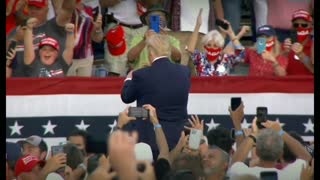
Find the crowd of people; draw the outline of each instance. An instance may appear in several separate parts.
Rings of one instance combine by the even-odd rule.
[[[191,84],[191,69],[180,64],[182,53],[180,42],[171,32],[189,29],[185,24],[188,20],[193,29],[185,49],[194,65],[198,76],[225,76],[240,63],[246,63],[250,65],[249,76],[268,76],[313,75],[313,19],[308,9],[299,9],[308,6],[313,2],[304,3],[296,9],[289,9],[301,4],[297,1],[288,3],[287,21],[291,23],[293,35],[286,36],[285,31],[283,41],[277,37],[281,29],[272,24],[262,24],[256,29],[257,41],[254,47],[244,47],[240,41],[250,28],[245,26],[240,28],[237,22],[230,14],[231,7],[240,4],[219,0],[206,2],[209,6],[192,9],[197,15],[187,20],[181,17],[189,6],[182,1],[155,0],[149,1],[124,0],[102,0],[98,1],[82,0],[7,0],[7,19],[13,19],[7,25],[7,77],[40,77],[91,76],[94,57],[94,44],[105,41],[104,54],[108,76],[119,76],[126,77],[121,92],[121,100],[125,103],[137,102],[138,112],[131,114],[129,107],[119,113],[117,124],[102,146],[97,146],[87,131],[75,130],[58,145],[49,147],[42,137],[35,135],[29,137],[22,141],[6,143],[6,180],[43,180],[47,179],[88,180],[118,179],[123,180],[174,180],[185,179],[232,180],[249,179],[314,180],[314,162],[313,143],[303,141],[300,135],[294,132],[285,132],[279,121],[267,120],[262,122],[255,116],[249,129],[242,129],[241,124],[244,118],[244,101],[235,108],[229,107],[230,116],[233,126],[232,130],[221,127],[214,128],[205,133],[203,121],[196,115],[189,116],[187,110],[188,101]],[[264,2],[269,4],[265,19],[269,20],[271,4],[279,1],[260,0],[260,5]],[[159,17],[159,27],[154,27],[150,17]],[[198,48],[199,32],[205,33]],[[220,19],[219,26],[212,22],[212,18]],[[100,7],[106,12],[104,17]],[[204,24],[203,19],[209,20]],[[171,17],[168,10],[172,11]]]
[[[146,121],[154,126],[155,140],[159,154],[155,155],[153,149],[149,144],[142,142],[137,143],[140,136],[137,132],[129,133],[123,128],[132,121],[138,121],[137,119],[128,115],[128,108],[119,113],[116,130],[106,139],[107,146],[98,151],[88,132],[81,130],[74,130],[67,138],[67,142],[59,144],[63,147],[63,152],[53,155],[46,143],[41,137],[35,135],[15,143],[7,142],[6,147],[7,180],[16,179],[21,180],[38,179],[68,179],[72,180],[83,179],[94,180],[121,179],[125,180],[138,179],[152,180],[161,179],[197,179],[219,180],[230,179],[234,180],[245,179],[260,179],[262,172],[276,173],[279,180],[292,180],[296,179],[307,180],[313,179],[314,172],[313,145],[303,141],[300,135],[294,132],[285,132],[281,127],[280,122],[269,120],[261,124],[264,128],[257,128],[257,117],[254,118],[250,129],[241,129],[241,125],[244,115],[244,103],[233,111],[229,106],[230,117],[234,128],[233,136],[231,130],[219,126],[202,135],[198,148],[194,149],[189,146],[190,131],[194,128],[204,133],[204,123],[195,115],[190,118],[186,130],[179,132],[178,142],[169,149],[168,142],[172,135],[165,133],[158,118],[157,111],[153,106],[146,104],[144,108],[148,109],[150,119],[141,121]]]
[[[234,3],[228,2],[231,0],[218,0],[212,1],[202,0],[196,3],[192,1],[166,0],[154,0],[150,1],[140,0],[116,1],[89,0],[6,0],[7,11],[6,36],[7,57],[6,70],[7,77],[51,77],[78,76],[91,77],[96,75],[94,61],[99,56],[103,56],[104,61],[100,67],[106,71],[99,76],[118,76],[125,77],[129,72],[150,66],[146,43],[147,39],[155,33],[150,22],[150,16],[160,16],[160,34],[168,35],[171,47],[170,62],[180,64],[185,50],[194,65],[189,67],[195,69],[197,76],[224,76],[229,75],[231,70],[236,69],[238,64],[244,63],[249,65],[248,76],[278,76],[301,75],[313,75],[314,67],[313,6],[313,1],[295,1],[289,2],[269,0],[254,0],[252,6],[254,23],[251,28],[247,26],[240,27],[241,7],[241,1]],[[241,45],[241,38],[252,29],[257,39],[265,39],[266,46],[263,52],[258,52],[259,44],[255,44],[253,47]],[[181,41],[176,35],[169,33],[187,31],[192,32],[186,43]],[[215,23],[217,19],[222,21],[229,27],[225,29]],[[199,47],[197,46],[200,32],[204,34]],[[48,44],[48,38],[51,39],[52,44]],[[32,42],[30,39],[32,29]],[[180,47],[185,44],[185,49]]]

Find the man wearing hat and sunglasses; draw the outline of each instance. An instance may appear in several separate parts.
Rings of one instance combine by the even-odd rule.
[[[128,61],[132,70],[135,70],[150,66],[150,62],[148,60],[148,51],[146,47],[146,39],[150,36],[155,33],[166,34],[169,29],[167,27],[167,23],[169,14],[164,9],[160,4],[155,4],[148,9],[147,12],[140,16],[141,22],[149,26],[150,29],[146,32],[144,36],[135,36],[132,40],[130,44],[128,55]],[[169,35],[169,37],[171,48],[171,57],[168,58],[173,62],[179,62],[181,58],[180,45],[180,41],[172,36]],[[155,32],[155,31],[152,26],[151,19],[152,18],[156,16],[159,16],[160,20],[159,21],[159,32]]]
[[[314,41],[312,36],[313,28],[313,21],[311,16],[308,11],[301,9],[294,11],[292,18],[292,26],[294,34],[292,38],[287,38],[284,43],[284,51],[288,53],[288,58],[287,75],[313,75],[314,71],[314,58],[312,54],[314,46]]]

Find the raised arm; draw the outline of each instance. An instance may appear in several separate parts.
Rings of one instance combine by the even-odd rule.
[[[36,18],[31,18],[29,19],[28,19],[24,35],[24,62],[26,65],[30,65],[35,59],[35,52],[33,46],[33,29],[36,25],[38,21]]]
[[[258,129],[256,123],[256,118],[255,118],[252,123],[252,131],[251,135],[250,135],[243,140],[243,141],[237,149],[232,158],[232,160],[231,165],[237,162],[244,162],[248,155],[248,154],[253,147],[255,143],[253,138],[250,137],[256,137],[258,133]]]
[[[65,27],[66,33],[67,31],[65,49],[63,53],[63,57],[66,63],[69,65],[71,64],[73,60],[74,44],[75,39],[74,36],[74,24],[68,23]]]
[[[202,22],[202,16],[201,16],[203,8],[202,10],[202,7],[199,11],[198,17],[197,18],[195,27],[193,32],[189,41],[189,43],[186,50],[190,53],[193,54],[195,50],[196,45],[198,40],[199,32],[199,30],[201,26]]]
[[[235,134],[236,145],[237,147],[238,148],[244,139],[245,138],[244,133],[241,127],[241,123],[244,117],[244,106],[242,102],[240,105],[236,110],[232,111],[231,107],[229,107],[230,116],[232,120],[234,126]]]
[[[213,1],[213,6],[216,18],[219,19],[224,19],[224,12],[222,4],[222,0],[213,0],[214,2]]]
[[[312,160],[312,156],[310,154],[302,144],[298,141],[292,137],[287,133],[282,130],[280,123],[275,121],[268,121],[264,123],[261,124],[267,128],[269,128],[273,129],[278,132],[283,131],[283,134],[282,137],[284,141],[287,145],[288,147],[291,151],[298,159],[302,159],[308,162]]]
[[[139,56],[142,51],[146,46],[146,39],[152,35],[156,33],[152,30],[147,30],[145,33],[144,37],[139,43],[134,46],[133,45],[135,44],[132,44],[133,47],[128,51],[127,57],[129,62],[132,62],[136,60]]]
[[[102,15],[100,14],[99,13],[95,22],[93,22],[93,26],[94,26],[92,31],[91,34],[91,38],[94,42],[99,43],[103,40],[103,36],[104,36],[102,28]]]
[[[142,106],[149,111],[150,120],[153,125],[155,129],[155,133],[156,141],[159,151],[158,159],[162,158],[165,159],[169,161],[169,149],[167,141],[165,135],[161,126],[159,123],[158,116],[157,118],[156,110],[152,105],[148,104]]]
[[[72,15],[74,11],[76,8],[76,0],[63,0],[61,7],[61,8],[58,12],[56,19],[57,24],[62,27],[65,27],[66,24],[70,22],[71,22]]]

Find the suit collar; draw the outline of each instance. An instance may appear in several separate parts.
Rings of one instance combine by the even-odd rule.
[[[155,58],[152,63],[152,65],[155,64],[159,64],[160,62],[164,62],[166,59],[168,61],[169,60],[167,56],[162,56]]]

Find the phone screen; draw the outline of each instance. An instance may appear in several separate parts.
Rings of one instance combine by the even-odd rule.
[[[157,33],[161,32],[160,31],[160,16],[156,15],[151,15],[150,18],[150,25],[151,29],[155,31]]]
[[[231,100],[231,107],[232,111],[234,111],[240,106],[241,102],[241,97],[232,97]]]
[[[202,131],[197,129],[191,129],[189,137],[189,148],[196,150],[199,149],[200,144],[202,136]]]
[[[266,122],[268,113],[267,107],[257,107],[257,115],[256,113],[257,119],[257,125],[259,129],[261,129],[266,128],[262,125],[261,124],[262,122]]]
[[[52,156],[53,156],[60,153],[64,153],[64,146],[62,145],[58,145],[60,146],[51,146],[51,150]],[[65,167],[61,167],[63,168],[60,168],[56,171],[59,173],[64,173],[65,169]]]
[[[129,110],[128,115],[129,117],[144,118],[149,118],[149,111],[141,107],[130,107]]]
[[[257,38],[257,52],[258,54],[262,54],[266,49],[266,38],[265,38],[259,37],[261,38]]]

